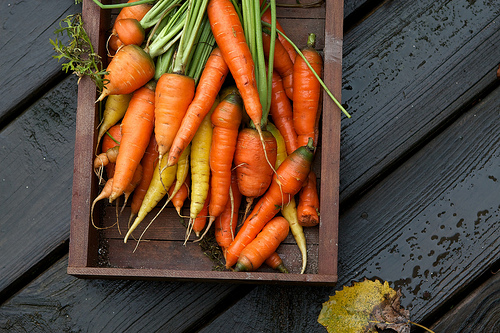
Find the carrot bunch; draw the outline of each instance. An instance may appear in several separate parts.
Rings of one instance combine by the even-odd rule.
[[[166,198],[162,206],[141,234],[139,241],[149,226],[171,201],[180,217],[188,219],[185,240],[202,240],[213,227],[215,239],[223,252],[227,268],[242,271],[258,269],[264,262],[284,272],[283,263],[276,251],[291,230],[302,255],[301,274],[306,271],[307,253],[303,228],[319,224],[319,198],[316,187],[316,176],[312,170],[318,137],[319,108],[321,104],[321,86],[322,59],[314,48],[314,33],[310,37],[308,47],[301,51],[290,41],[277,21],[275,1],[242,0],[241,7],[233,0],[160,0],[154,6],[139,4],[140,14],[132,17],[135,0],[127,3],[127,13],[119,15],[110,35],[114,50],[105,78],[107,83],[98,99],[110,105],[100,129],[98,145],[110,136],[111,128],[120,128],[120,138],[116,141],[118,154],[107,174],[107,185],[95,201],[108,197],[111,202],[123,195],[127,198],[134,187],[128,230],[124,238],[126,242],[146,216]],[[98,168],[108,156],[106,152],[95,161]],[[189,214],[183,217],[180,209],[188,206]],[[131,28],[130,37],[124,30]],[[234,84],[226,82],[229,76]]]

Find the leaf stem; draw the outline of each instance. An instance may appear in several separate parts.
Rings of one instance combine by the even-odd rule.
[[[317,79],[328,95],[341,110],[348,118],[351,118],[351,116],[338,101],[333,95],[326,85],[319,76],[314,70],[303,54],[298,48],[285,34],[278,30],[276,31],[291,44],[295,50],[305,61],[310,70],[311,70]],[[270,24],[266,23],[267,22],[262,22],[262,24],[270,28]]]

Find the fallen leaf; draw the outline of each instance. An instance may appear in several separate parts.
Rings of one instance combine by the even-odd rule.
[[[362,282],[354,282],[352,286],[343,288],[342,290],[336,292],[328,301],[324,303],[318,318],[318,322],[327,328],[327,332],[346,333],[354,333],[377,332],[377,329],[391,329],[399,333],[410,333],[410,328],[409,311],[402,308],[400,302],[401,292],[393,290],[386,280],[383,284],[378,280],[365,280]]]

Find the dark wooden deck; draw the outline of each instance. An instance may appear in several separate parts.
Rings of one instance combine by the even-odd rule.
[[[342,101],[353,118],[342,118],[340,192],[339,271],[337,287],[320,287],[114,280],[86,280],[67,275],[77,96],[77,79],[62,73],[48,41],[59,21],[67,15],[82,10],[70,0],[22,1],[14,0],[0,3],[0,255],[0,332],[121,332],[126,331],[199,332],[325,332],[317,320],[322,303],[344,285],[367,278],[379,278],[402,290],[403,306],[410,310],[412,320],[433,328],[435,332],[500,332],[500,326],[500,216],[500,88],[496,73],[500,60],[500,2],[488,0],[432,0],[408,1],[346,0],[344,10]],[[313,11],[308,14],[313,25],[321,26],[323,18]],[[283,20],[283,28],[293,27],[297,18],[289,17]]]

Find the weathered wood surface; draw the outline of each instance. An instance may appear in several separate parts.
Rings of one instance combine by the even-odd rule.
[[[498,59],[498,1],[455,1],[383,2],[377,7],[372,1],[358,2],[375,8],[365,20],[350,28],[344,38],[344,60],[343,98],[354,118],[342,120],[341,199],[350,201],[340,219],[340,242],[339,288],[353,280],[378,276],[403,290],[404,305],[411,309],[413,320],[419,321],[434,313],[450,296],[456,296],[499,257],[498,201],[494,202],[499,176],[498,88],[492,93]],[[63,96],[55,97],[50,92],[9,125],[1,121],[0,144],[0,211],[5,212],[0,220],[0,245],[0,302],[27,283],[26,287],[0,307],[0,329],[13,331],[87,331],[91,322],[95,331],[147,330],[182,331],[251,328],[264,331],[325,331],[315,322],[322,304],[334,292],[333,288],[320,288],[119,281],[82,280],[66,275],[67,257],[63,258],[42,274],[47,262],[68,238],[72,168],[76,80],[70,77],[55,88]],[[53,63],[51,46],[46,41],[53,32],[48,28],[48,35],[34,38],[42,44],[39,55],[53,66],[56,77],[59,64]],[[495,291],[477,289],[475,304],[483,304]],[[498,326],[495,321],[470,322],[480,328]],[[470,103],[487,93],[491,94],[469,112]],[[45,65],[32,70],[38,78],[45,79]],[[9,84],[8,104],[20,87]],[[490,303],[485,314],[498,313],[498,303]],[[13,20],[5,21],[1,10],[2,29],[12,29]],[[40,24],[46,17],[53,25],[54,19],[46,15],[27,24]],[[355,2],[346,1],[346,11]],[[452,126],[437,136],[452,121]],[[1,48],[2,54],[13,50]],[[359,192],[368,192],[358,199]]]
[[[373,183],[392,170],[394,165],[409,155],[438,130],[457,117],[470,102],[496,81],[495,73],[500,57],[500,48],[494,46],[500,44],[500,2],[487,0],[473,1],[426,0],[422,1],[386,1],[361,23],[348,32],[344,37],[343,60],[343,87],[342,100],[353,117],[342,122],[341,173],[341,199],[351,198],[366,190]]]
[[[0,210],[2,214],[0,221],[1,236],[0,241],[0,301],[8,291],[8,287],[68,239],[71,203],[72,183],[73,152],[75,131],[76,77],[69,77],[51,90],[13,122],[0,132]]]
[[[498,304],[500,297],[500,275],[497,270],[492,276],[479,287],[470,294],[463,301],[456,305],[434,325],[430,328],[436,332],[500,332],[500,313]]]
[[[0,124],[2,128],[5,122],[19,113],[56,83],[61,80],[64,75],[61,69],[61,64],[52,58],[55,53],[48,39],[55,39],[54,31],[58,28],[60,20],[67,16],[81,11],[81,6],[75,5],[73,1],[48,0],[40,1],[15,1],[3,1],[0,5],[0,20],[1,24],[0,37],[0,94],[3,100],[0,104]],[[61,41],[67,41],[67,37],[60,37]]]

